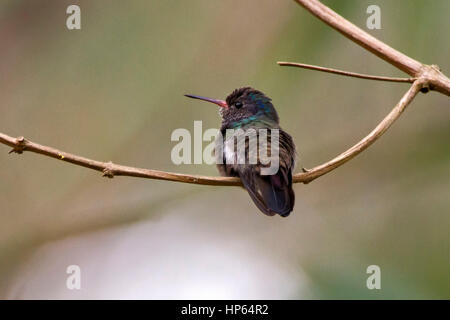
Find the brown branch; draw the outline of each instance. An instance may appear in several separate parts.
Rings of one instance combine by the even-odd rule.
[[[425,65],[399,52],[363,31],[316,0],[295,0],[309,11],[353,41],[400,69],[416,78],[412,85],[392,111],[382,120],[372,132],[351,148],[329,161],[304,172],[296,174],[292,180],[296,183],[308,183],[321,176],[337,168],[357,155],[374,143],[397,119],[414,98],[420,90],[433,89],[450,96],[450,81],[445,75],[441,73],[438,67]],[[222,186],[238,186],[242,184],[238,178],[226,177],[213,177],[189,175],[118,165],[111,162],[102,162],[68,153],[32,142],[21,137],[16,138],[0,133],[0,142],[13,148],[11,152],[21,153],[25,151],[29,151],[102,172],[104,176],[110,177],[119,176],[128,176],[196,184]],[[386,77],[367,76],[338,70],[312,66],[307,66],[311,69],[336,73],[378,80],[386,80]]]
[[[111,178],[115,176],[127,176],[172,181],[195,184],[221,186],[238,186],[242,184],[238,178],[228,177],[213,177],[190,175],[138,168],[114,164],[111,162],[101,162],[65,152],[27,140],[24,137],[14,138],[0,132],[0,143],[6,144],[13,148],[10,152],[21,153],[25,151],[33,152],[98,171],[102,172],[104,176]],[[394,108],[371,133],[355,145],[335,158],[328,162],[301,173],[296,174],[293,178],[294,183],[308,183],[340,166],[360,153],[376,141],[393,123],[398,118],[422,87],[422,81],[418,80],[411,87]]]
[[[398,51],[372,36],[347,20],[317,0],[294,0],[315,16],[351,40],[399,69],[416,78],[423,77],[426,81],[425,85],[431,90],[435,90],[450,96],[450,79],[440,72],[439,66],[433,65],[425,65]]]
[[[281,66],[290,66],[308,69],[342,75],[346,76],[359,78],[373,80],[393,82],[413,83],[417,78],[400,78],[396,77],[376,76],[363,74],[352,72],[335,69],[318,66],[300,63],[286,62],[276,62]]]
[[[167,172],[156,170],[138,168],[114,164],[111,162],[103,162],[94,160],[62,151],[27,140],[24,137],[14,138],[0,132],[0,142],[14,148],[9,152],[21,153],[25,151],[32,152],[87,168],[102,172],[104,176],[111,178],[115,176],[127,176],[163,180],[205,185],[225,185],[230,186],[241,185],[240,180],[236,178],[226,177],[215,177],[195,176],[183,174]]]

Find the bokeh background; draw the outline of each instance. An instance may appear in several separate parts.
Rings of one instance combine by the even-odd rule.
[[[0,146],[0,297],[5,299],[97,299],[161,298],[380,299],[450,298],[450,107],[448,97],[436,93],[420,94],[400,119],[378,142],[349,163],[308,185],[294,185],[297,198],[294,212],[287,218],[262,216],[243,189],[232,187],[212,187],[121,177],[106,179],[96,172],[30,153],[8,155],[9,147]],[[223,98],[234,89],[248,84],[268,94],[277,108],[283,128],[292,134],[298,147],[301,166],[310,167],[327,161],[362,138],[387,114],[407,89],[405,84],[386,83],[346,78],[312,71],[276,66],[276,60],[295,61],[378,75],[405,76],[401,72],[333,31],[292,1],[251,0],[121,1],[1,0],[0,9],[0,131],[91,158],[140,167],[195,174],[217,175],[215,165],[173,165],[170,159],[172,131],[177,128],[193,129],[193,120],[203,120],[203,128],[218,128],[220,121],[215,107],[189,100],[182,94],[191,93]],[[449,75],[450,30],[450,2],[446,0],[382,1],[331,0],[323,2],[365,30],[368,6],[375,3],[381,7],[382,29],[368,32],[421,62],[438,64]],[[69,31],[66,27],[66,7],[71,4],[81,5],[82,30]],[[366,289],[366,267],[373,264],[381,266],[381,290]],[[81,266],[81,290],[66,289],[66,268],[70,265]]]

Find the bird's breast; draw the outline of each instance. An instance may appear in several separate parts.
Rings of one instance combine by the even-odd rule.
[[[258,133],[257,129],[250,128],[245,130],[241,129],[236,130],[232,131],[228,131],[221,141],[223,142],[222,148],[223,152],[223,161],[227,164],[249,164],[251,159],[253,159],[252,164],[256,164],[257,155],[258,149]]]

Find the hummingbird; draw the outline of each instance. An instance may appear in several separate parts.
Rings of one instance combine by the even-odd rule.
[[[287,217],[294,208],[295,196],[292,186],[292,177],[296,159],[296,149],[292,138],[286,131],[282,130],[279,124],[279,118],[270,98],[260,91],[250,87],[243,87],[234,90],[224,101],[195,95],[184,95],[190,98],[206,101],[218,105],[222,121],[220,131],[216,138],[216,156],[218,172],[223,176],[239,177],[244,187],[257,207],[265,214],[271,216],[278,214],[283,217]],[[278,133],[278,166],[277,171],[271,174],[263,174],[263,170],[269,166],[259,158],[251,164],[248,157],[256,152],[256,146],[245,141],[245,161],[236,161],[238,157],[236,150],[236,140],[233,135],[229,133],[229,129],[237,130],[241,129],[244,134],[251,133],[257,136],[258,141],[261,137],[261,129],[265,129],[267,142],[264,146],[266,154],[272,155],[271,147],[273,143],[271,134],[276,128]],[[222,145],[222,154],[217,152],[217,145]]]

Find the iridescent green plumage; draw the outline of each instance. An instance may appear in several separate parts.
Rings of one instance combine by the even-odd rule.
[[[295,164],[295,146],[290,135],[283,131],[279,125],[279,117],[270,99],[261,92],[249,87],[244,87],[233,91],[224,101],[194,96],[189,97],[200,99],[215,103],[221,106],[220,112],[222,117],[221,133],[216,140],[216,144],[223,146],[223,153],[216,155],[218,161],[217,166],[220,173],[225,176],[238,176],[257,207],[267,215],[279,214],[284,217],[289,215],[293,208],[295,200],[295,195],[292,188],[292,175]],[[259,143],[262,132],[267,132],[267,140],[264,147],[271,160],[277,160],[279,165],[277,172],[266,176],[263,172],[269,165],[261,159],[259,151],[253,146],[245,136],[256,135]],[[230,129],[237,131],[242,131],[245,141],[245,161],[240,161],[242,156],[237,152],[238,148],[234,133],[229,133]],[[272,154],[272,147],[277,145],[274,141],[271,141],[273,132],[279,133],[278,144],[277,153]],[[256,163],[251,163],[252,156],[256,156]]]

